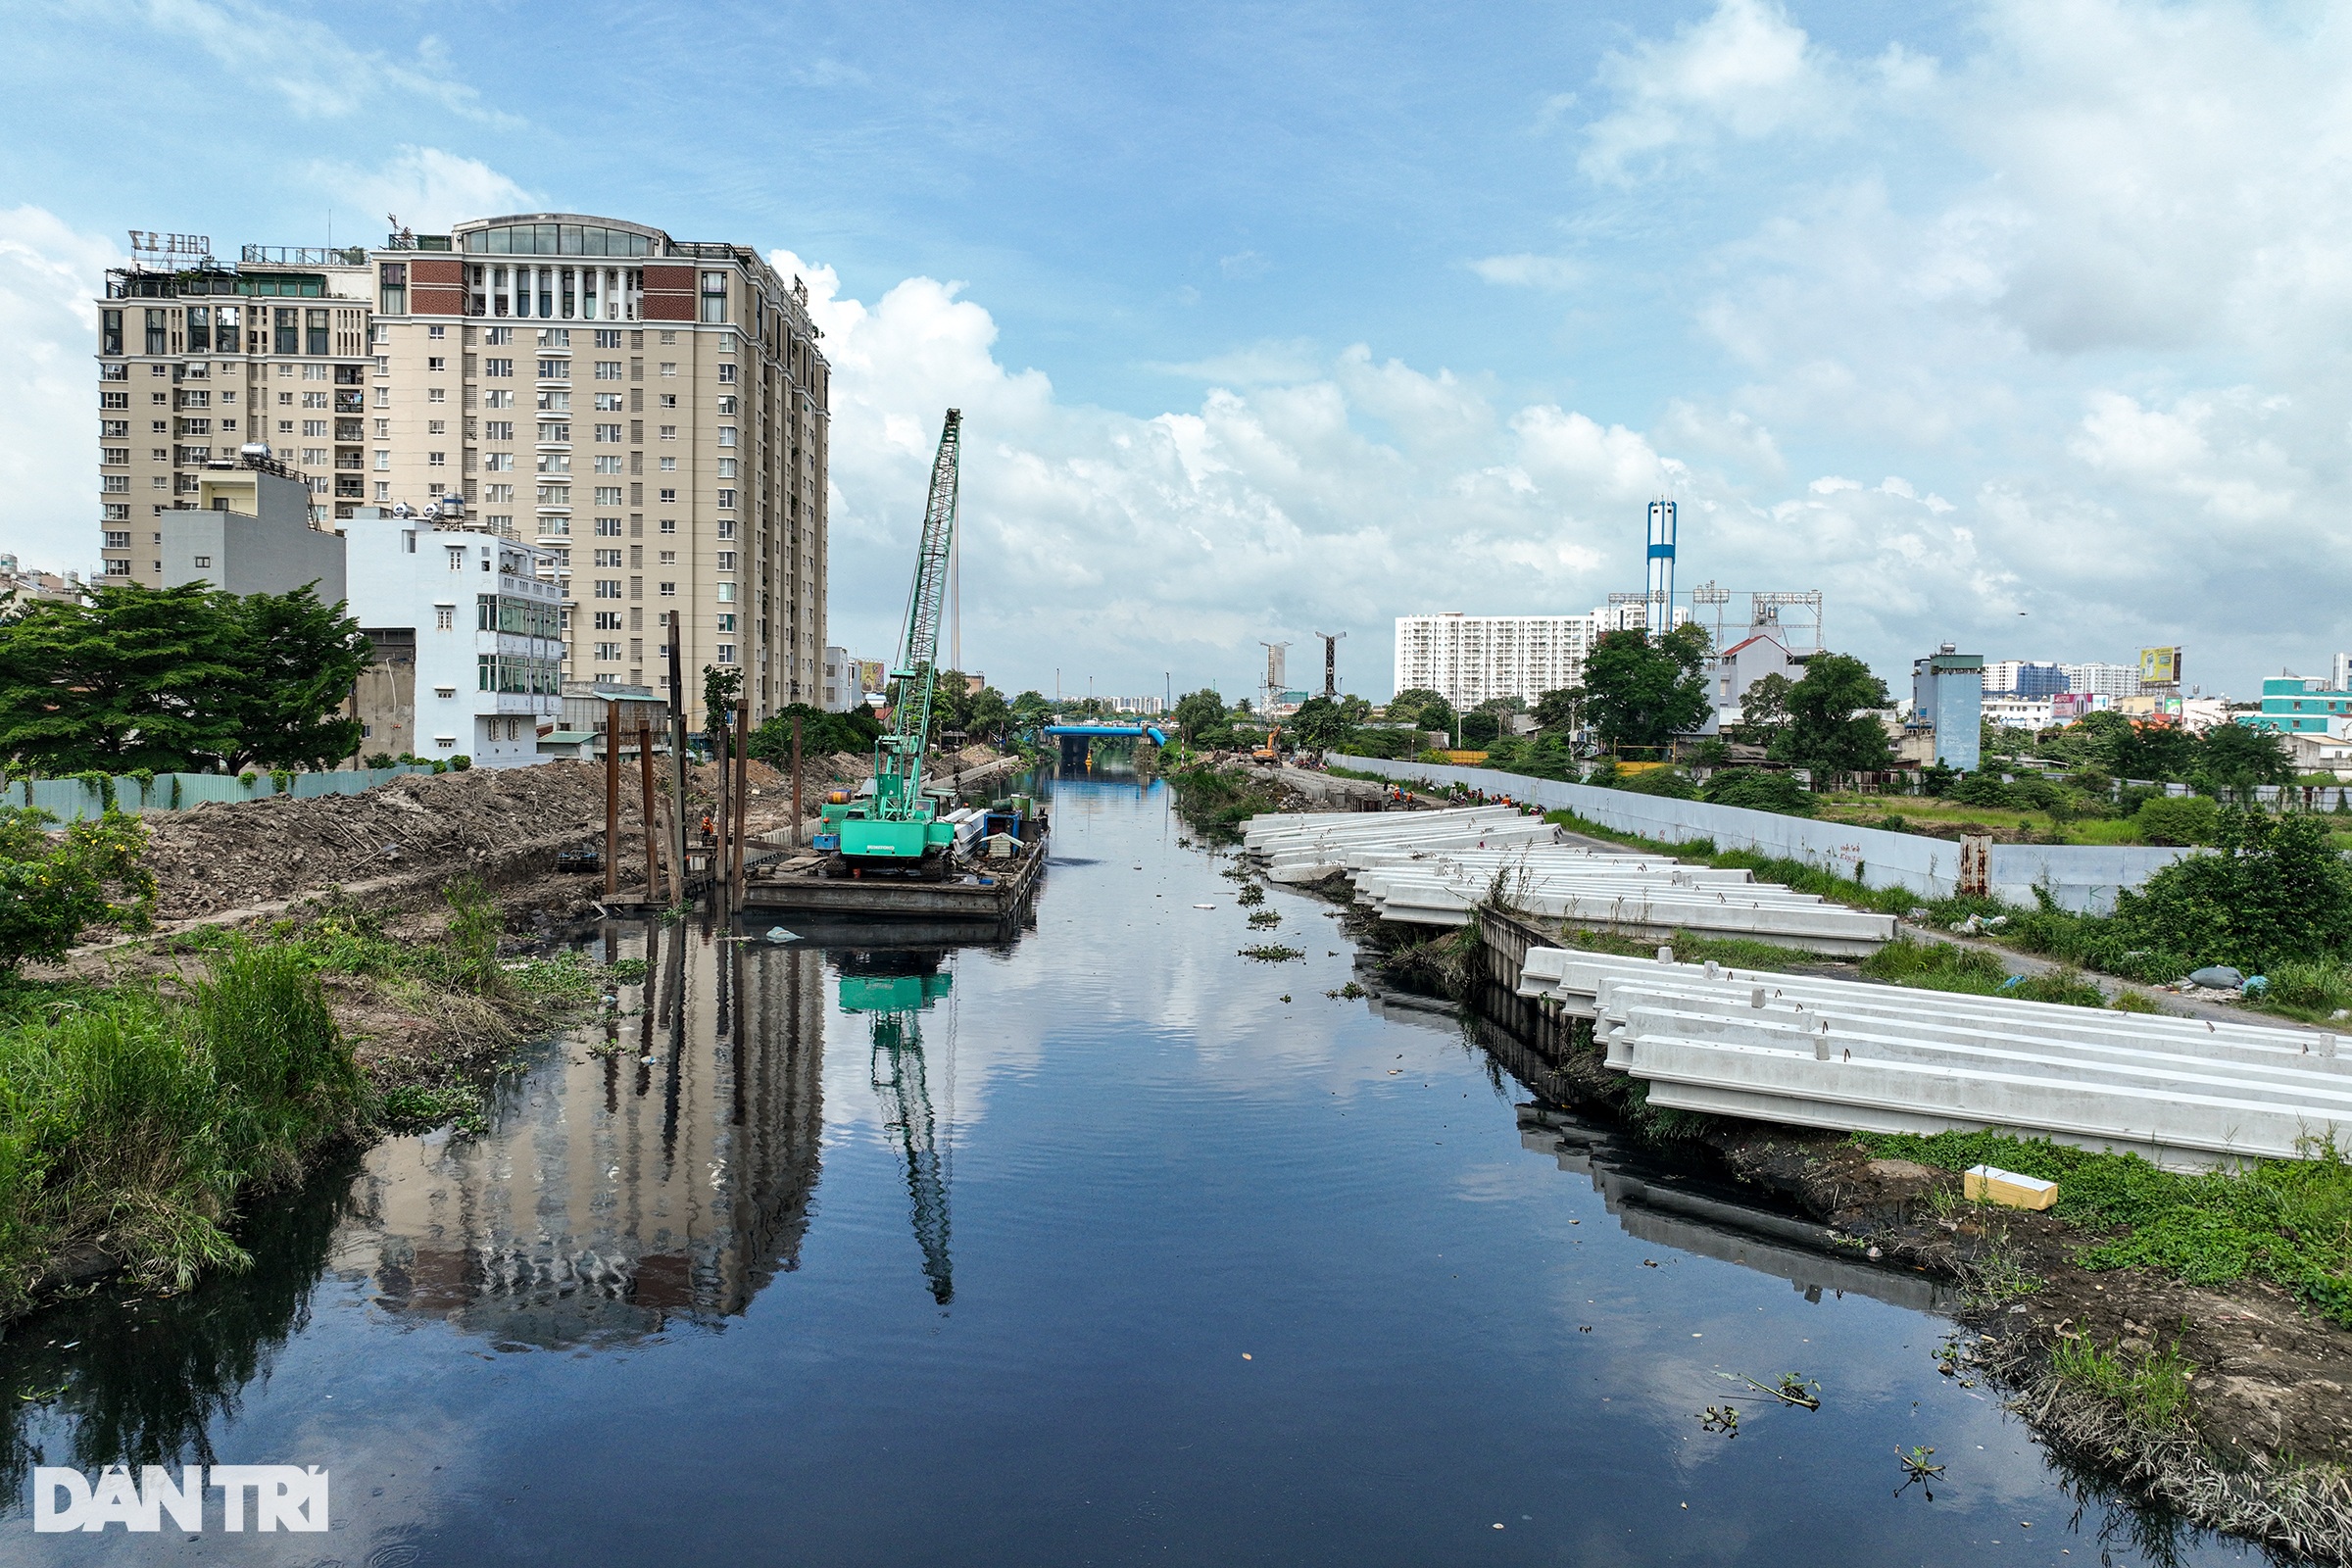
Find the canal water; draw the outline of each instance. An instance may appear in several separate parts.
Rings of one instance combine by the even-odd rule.
[[[1705,1180],[1645,1166],[1599,1130],[1521,1111],[1529,1094],[1445,1010],[1341,997],[1354,955],[1327,905],[1271,889],[1279,928],[1252,930],[1220,857],[1189,844],[1163,785],[1097,775],[1054,783],[1053,863],[1030,927],[1009,943],[880,942],[869,932],[615,926],[588,938],[600,954],[646,964],[613,1015],[549,1044],[504,1099],[487,1137],[393,1139],[266,1218],[253,1272],[168,1301],[100,1295],[23,1324],[1,1348],[5,1563],[668,1564],[1928,1564],[2241,1561],[2244,1549],[2128,1512],[2057,1470],[1989,1392],[1937,1371],[1952,1326],[1925,1281],[1782,1244]],[[213,1493],[201,1532],[35,1534],[30,1467],[120,1463],[319,1465],[330,1474],[326,1534],[226,1533]],[[1818,1411],[1754,1396],[1786,1372],[1819,1388]],[[1921,1446],[1944,1472],[1905,1489],[1896,1453]],[[1254,962],[1238,950],[1268,941],[1303,950],[1296,961]],[[1736,1437],[1701,1419],[1729,1403],[1740,1414]]]

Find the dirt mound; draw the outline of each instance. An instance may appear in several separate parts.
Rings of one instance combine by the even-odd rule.
[[[439,867],[452,876],[503,857],[524,844],[564,834],[599,835],[603,828],[605,785],[601,764],[553,760],[531,767],[406,776],[359,795],[299,799],[281,796],[241,804],[212,804],[145,817],[151,840],[146,861],[158,877],[158,917],[177,920],[288,897],[324,887]],[[635,825],[634,790],[623,790],[623,824]]]

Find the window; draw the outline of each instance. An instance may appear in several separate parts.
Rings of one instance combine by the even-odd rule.
[[[594,408],[600,412],[619,412],[623,406],[620,393],[608,393],[600,392],[594,394]]]
[[[720,582],[715,585],[715,599],[721,603],[730,603],[734,601],[735,595],[735,584],[731,582]]]
[[[127,521],[129,514],[128,504],[119,503],[117,504],[103,504],[102,509],[103,521]],[[160,562],[156,567],[160,571]]]
[[[554,452],[538,454],[536,464],[537,471],[544,474],[553,473],[565,473],[569,471],[570,457],[568,453]]]
[[[675,377],[677,373],[677,366],[675,362],[661,362],[658,372],[664,377]]]
[[[658,531],[662,534],[674,534],[676,530],[676,518],[661,518],[658,525]]]
[[[717,460],[717,477],[724,479],[731,479],[737,476],[736,459],[728,458]]]
[[[568,484],[541,484],[537,486],[538,504],[544,506],[557,506],[569,507],[571,492]]]
[[[601,474],[618,475],[622,470],[622,459],[616,455],[602,455],[595,458],[595,471]],[[617,499],[611,504],[618,505]]]
[[[388,471],[391,465],[391,454],[389,450],[378,449],[374,454],[373,468],[377,471]]]
[[[738,427],[731,425],[720,425],[717,434],[717,445],[722,448],[732,448],[737,445]]]
[[[595,582],[594,597],[600,599],[621,599],[621,585],[617,579],[599,579]]]
[[[670,580],[658,583],[658,593],[660,597],[676,597],[676,584]]]
[[[302,421],[302,433],[305,437],[316,438],[324,438],[328,432],[328,421],[323,419],[307,419]],[[382,424],[389,421],[377,421]]]
[[[128,406],[128,396],[126,391],[102,391],[100,407],[104,409],[117,410],[126,410]]]
[[[727,318],[727,273],[723,271],[706,271],[701,274],[701,310],[700,320],[705,323],[724,323]]]
[[[541,329],[537,336],[538,346],[542,348],[558,348],[568,349],[571,345],[571,334],[569,329]]]
[[[306,392],[301,395],[302,408],[324,410],[329,407],[329,395],[324,392]]]
[[[208,555],[198,555],[193,558],[193,565],[198,569],[209,569],[212,564],[212,558]]]
[[[676,552],[671,549],[659,552],[659,564],[664,565],[673,565],[676,562]]]
[[[436,606],[436,629],[445,631],[454,630],[454,606],[448,605]],[[451,695],[445,691],[442,695]]]
[[[622,565],[622,552],[616,548],[612,549],[598,549],[594,553],[596,567],[617,569]]]
[[[514,469],[514,454],[508,452],[493,452],[484,454],[483,466],[486,472],[509,472]]]
[[[723,633],[731,633],[737,630],[737,619],[734,613],[720,613],[715,616],[716,630]]]
[[[122,531],[108,531],[104,533],[104,549],[118,551],[126,551],[131,548],[129,543],[130,535],[126,529]]]
[[[665,440],[677,440],[677,426],[673,424],[661,424],[658,429],[659,439]]]
[[[512,504],[514,499],[514,488],[512,483],[498,482],[486,484],[483,488],[482,500],[489,504]]]
[[[537,426],[537,440],[542,443],[567,443],[571,440],[569,423],[541,421]]]
[[[716,537],[722,540],[730,540],[736,537],[736,524],[735,519],[730,518],[718,519]]]
[[[596,611],[594,614],[594,627],[598,630],[619,630],[621,626],[621,616],[618,611]]]
[[[724,550],[716,553],[716,569],[723,571],[733,571],[737,569],[738,551]]]
[[[552,389],[540,391],[537,395],[536,406],[543,413],[567,413],[570,409],[570,393],[566,390]]]
[[[512,344],[514,329],[510,326],[491,326],[484,329],[484,342],[488,347]]]
[[[427,424],[427,435],[446,435],[446,421],[441,419],[430,419]]]
[[[594,367],[594,378],[602,380],[620,380],[622,376],[622,368],[620,362],[596,361]]]
[[[446,454],[441,451],[432,451],[427,454],[428,467],[441,467],[446,466]]]
[[[716,662],[723,664],[731,664],[736,663],[735,645],[727,643],[716,644]]]
[[[446,372],[446,358],[442,356],[427,356],[427,367],[428,372]]]
[[[129,447],[102,447],[101,452],[101,466],[126,466],[130,461]]]
[[[601,443],[617,443],[621,441],[621,426],[616,423],[600,423],[594,426],[594,440]],[[610,471],[619,471],[617,468]]]
[[[461,545],[445,546],[449,570],[455,572],[464,570],[465,547]]]
[[[514,361],[510,358],[485,358],[483,362],[483,374],[487,377],[511,377],[514,373]]]
[[[620,645],[616,642],[600,642],[595,645],[595,659],[601,662],[617,662],[621,660]]]
[[[598,536],[616,538],[621,536],[620,518],[613,516],[600,516],[595,519],[595,531]]]
[[[384,264],[379,270],[379,307],[381,314],[389,316],[407,315],[407,264]]]
[[[720,384],[732,384],[736,382],[737,376],[737,366],[731,362],[717,366],[717,378]]]
[[[716,506],[721,510],[733,510],[736,505],[736,490],[721,487],[716,493]]]
[[[123,311],[117,309],[102,310],[102,354],[120,356],[123,351]]]
[[[446,389],[436,387],[427,390],[427,402],[433,404],[446,403]]]
[[[510,441],[514,439],[514,423],[510,420],[485,420],[482,426],[483,439],[495,441]]]
[[[127,492],[129,480],[127,475],[101,475],[102,493],[115,494]]]
[[[542,380],[564,380],[569,378],[569,361],[564,359],[543,358],[538,361],[537,376]]]
[[[677,471],[677,458],[669,456],[660,458],[660,470],[664,471]],[[674,499],[674,492],[663,492],[664,499]]]
[[[670,346],[676,344],[677,336],[675,330],[662,330],[659,335],[659,343],[662,346]]]
[[[483,393],[483,406],[488,409],[510,409],[514,407],[514,393],[512,389],[489,389]]]
[[[306,353],[313,356],[325,356],[330,352],[329,312],[324,309],[310,309],[305,312]]]
[[[676,394],[658,394],[660,407],[663,409],[674,409],[678,406]]]

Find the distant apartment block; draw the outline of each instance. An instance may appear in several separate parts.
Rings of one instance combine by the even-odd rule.
[[[1396,617],[1395,690],[1433,689],[1457,708],[1466,709],[1494,698],[1515,697],[1531,705],[1544,692],[1580,685],[1584,660],[1593,644],[1607,631],[1645,628],[1648,606],[1635,599],[1605,605],[1584,614],[1473,616],[1456,611]],[[1672,615],[1677,626],[1690,619],[1688,608],[1677,608]]]
[[[802,289],[745,244],[686,242],[635,221],[542,213],[459,222],[446,234],[393,234],[383,246],[312,249],[247,246],[234,266],[204,255],[152,258],[110,272],[97,307],[103,582],[160,584],[166,573],[164,512],[196,502],[207,466],[262,441],[307,489],[317,523],[340,528],[365,507],[444,514],[453,500],[463,526],[534,547],[530,559],[557,588],[565,677],[635,685],[665,675],[662,620],[678,612],[691,704],[705,663],[740,667],[756,715],[820,696],[825,632],[829,372]]]
[[[1164,698],[1154,695],[1128,697],[1113,697],[1106,700],[1113,713],[1149,716],[1160,714],[1165,709]]]
[[[2141,691],[2138,667],[2134,665],[2100,662],[2060,664],[2059,668],[2065,677],[2067,691],[2077,694],[2103,695],[2113,700],[2139,696]]]
[[[2235,715],[2239,723],[2282,734],[2318,734],[2352,740],[2352,690],[2320,678],[2283,674],[2264,679],[2260,711]]]
[[[2022,699],[2045,699],[2070,688],[2064,666],[2057,663],[2026,661],[1995,661],[1984,665],[1984,691],[1988,696],[1995,693]]]

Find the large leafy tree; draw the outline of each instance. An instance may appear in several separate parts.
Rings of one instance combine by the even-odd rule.
[[[1546,733],[1568,733],[1579,727],[1584,716],[1585,691],[1581,687],[1549,690],[1540,695],[1533,710],[1539,729]]]
[[[1390,721],[1402,722],[1426,731],[1450,730],[1454,722],[1455,712],[1450,703],[1434,689],[1409,688],[1398,692],[1387,704],[1386,712]]]
[[[1226,736],[1230,728],[1225,703],[1220,694],[1208,687],[1189,693],[1177,701],[1169,717],[1188,745],[1215,744]]]
[[[993,686],[985,686],[971,696],[968,714],[970,732],[975,735],[988,736],[1002,741],[1012,720],[1012,711],[1003,693]]]
[[[1318,749],[1346,747],[1352,738],[1355,727],[1343,707],[1333,700],[1318,695],[1307,700],[1285,726],[1298,745]]]
[[[1630,629],[1603,633],[1587,656],[1583,672],[1587,715],[1604,743],[1612,747],[1664,747],[1680,734],[1695,729],[1705,718],[1709,704],[1704,673],[1709,636],[1704,628],[1688,621],[1653,640],[1642,630]]]
[[[1809,661],[1804,676],[1787,690],[1788,723],[1774,742],[1775,759],[1818,771],[1849,772],[1885,769],[1892,764],[1892,752],[1882,723],[1865,710],[1891,706],[1885,683],[1861,661],[1846,655],[1821,654]]]
[[[235,703],[224,700],[240,680],[233,662],[239,630],[215,595],[200,584],[159,591],[135,587],[99,589],[88,605],[38,600],[18,610],[0,629],[0,749],[19,764],[47,773],[185,769],[235,750]]]
[[[1785,674],[1775,671],[1761,676],[1751,683],[1742,697],[1739,739],[1749,745],[1771,746],[1789,723],[1789,695],[1795,685]]]
[[[1041,725],[1050,713],[1052,705],[1040,692],[1032,689],[1019,693],[1010,704],[1011,722],[1017,728],[1030,729]]]
[[[36,601],[0,621],[0,750],[21,765],[44,772],[168,770],[251,764],[321,767],[350,756],[359,743],[359,724],[339,712],[369,654],[367,639],[339,605],[323,606],[308,586],[285,595],[237,596],[192,584],[167,590],[101,588],[87,605]]]
[[[2294,777],[2291,756],[2284,742],[2275,733],[2230,721],[2208,728],[2202,737],[2193,770],[2215,789],[2242,791],[2256,785],[2291,783]]]

